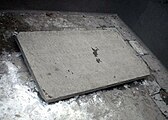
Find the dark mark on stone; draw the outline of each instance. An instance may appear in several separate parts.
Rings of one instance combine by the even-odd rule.
[[[106,25],[100,25],[101,28],[106,28]]]
[[[104,16],[100,16],[99,19],[105,19],[105,17]]]
[[[59,69],[57,68],[55,68],[55,71],[59,71]]]
[[[73,72],[70,73],[75,74]],[[70,70],[67,71],[70,72]]]
[[[97,57],[98,53],[97,53],[99,49],[96,47],[96,49],[95,49],[91,47],[93,51],[94,56]]]
[[[47,111],[47,112],[51,111],[50,107]]]
[[[49,98],[52,98],[52,96],[48,95]]]
[[[98,58],[96,58],[96,60],[98,63],[103,62]]]
[[[47,97],[52,98],[52,96],[51,96],[43,89],[42,89],[44,93]]]
[[[22,117],[18,114],[15,114],[16,117]]]
[[[48,12],[47,11],[46,16],[51,17],[53,16],[53,13]]]
[[[116,76],[113,77],[116,78]]]
[[[44,93],[46,93],[44,89],[42,89]]]
[[[98,55],[98,53],[97,53],[99,49],[96,47],[95,48],[95,49],[91,47],[93,51],[94,56],[97,57]],[[98,63],[103,62],[99,59],[101,58],[96,58],[96,60]]]
[[[47,73],[47,75],[51,75],[51,73]]]

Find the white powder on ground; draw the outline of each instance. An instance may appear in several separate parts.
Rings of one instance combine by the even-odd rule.
[[[0,82],[0,119],[3,120],[56,120],[85,120],[94,119],[94,112],[97,111],[102,113],[104,112],[105,113],[108,109],[105,105],[102,98],[99,96],[99,92],[97,93],[91,94],[89,99],[84,96],[81,96],[79,100],[79,98],[73,98],[69,100],[65,101],[61,101],[57,103],[50,105],[47,104],[40,100],[40,99],[37,94],[37,92],[33,92],[31,88],[32,88],[32,86],[33,82],[29,81],[22,82],[24,81],[19,79],[18,68],[9,61],[4,61],[8,69],[8,72],[1,77]],[[91,106],[95,109],[89,110],[89,106]],[[102,118],[103,120],[103,115]]]

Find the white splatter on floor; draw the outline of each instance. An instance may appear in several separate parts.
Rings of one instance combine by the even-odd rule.
[[[77,119],[86,120],[93,119],[93,116],[91,111],[90,113],[87,109],[88,106],[93,103],[97,105],[97,109],[102,110],[100,109],[105,110],[107,106],[104,106],[102,98],[99,97],[99,93],[92,94],[90,100],[85,100],[85,96],[82,96],[80,100],[76,100],[79,98],[73,98],[67,101],[61,101],[57,103],[50,105],[47,104],[40,100],[37,94],[37,92],[32,92],[34,91],[33,86],[33,82],[29,81],[23,81],[19,79],[19,74],[17,74],[18,68],[8,61],[3,61],[6,65],[8,69],[8,73],[5,74],[1,77],[0,82],[1,97],[0,98],[0,119],[3,120],[15,119],[18,120],[18,119],[22,120],[27,120],[31,119],[36,120],[51,120],[55,119],[60,120],[65,119],[70,120],[74,119],[73,120]]]
[[[100,91],[98,92],[86,95],[80,96],[63,101],[58,102],[50,105],[41,100],[38,94],[38,90],[33,80],[30,78],[27,79],[25,69],[22,69],[25,67],[18,58],[20,55],[20,53],[14,53],[10,54],[5,52],[1,58],[0,62],[2,66],[1,69],[4,69],[0,75],[0,120],[121,120],[125,119],[130,120],[153,120],[157,119],[162,120],[163,118],[159,110],[156,109],[154,104],[151,100],[147,94],[142,91],[142,94],[139,89],[133,88],[129,88],[129,85],[125,85],[125,90],[120,90],[116,89]]]

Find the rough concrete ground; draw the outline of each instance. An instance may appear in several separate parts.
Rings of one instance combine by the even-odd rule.
[[[97,119],[132,120],[138,119],[141,120],[165,120],[168,116],[168,109],[167,105],[168,93],[167,94],[168,86],[168,74],[166,70],[155,57],[141,41],[120,19],[117,15],[97,14],[71,13],[49,12],[23,12],[11,13],[7,12],[0,14],[0,37],[1,35],[0,44],[1,53],[0,62],[0,93],[1,97],[0,102],[0,118],[5,120],[8,119],[33,119],[37,120],[60,119]],[[76,30],[99,29],[110,29],[112,26],[118,29],[125,40],[132,48],[136,50],[138,56],[140,56],[147,64],[151,71],[151,76],[146,80],[141,80],[136,82],[102,91],[82,96],[78,96],[74,98],[49,105],[43,102],[38,96],[38,91],[33,80],[29,74],[25,65],[23,59],[15,42],[13,37],[9,37],[15,32],[26,31],[53,30]]]

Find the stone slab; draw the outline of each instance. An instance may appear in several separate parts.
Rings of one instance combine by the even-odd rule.
[[[110,30],[99,30],[77,31],[49,31],[27,32],[21,32],[17,37],[17,41],[20,48],[24,57],[26,63],[31,73],[34,77],[38,84],[42,98],[48,102],[52,102],[83,94],[95,91],[116,85],[135,80],[148,76],[150,73],[146,65],[135,53],[127,44],[118,33],[116,29]]]

